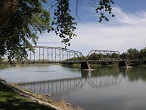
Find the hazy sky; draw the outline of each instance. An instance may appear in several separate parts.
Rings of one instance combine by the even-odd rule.
[[[74,50],[82,52],[86,56],[90,50],[96,50],[94,49],[101,50],[113,50],[122,52],[126,52],[128,48],[134,48],[141,49],[145,47],[146,47],[146,0],[113,0],[116,2],[113,6],[113,12],[115,15],[114,19],[110,17],[110,21],[109,22],[105,22],[105,21],[101,23],[98,22],[99,18],[99,15],[95,13],[95,6],[96,8],[95,2],[91,3],[90,5],[84,2],[80,3],[78,10],[79,17],[81,21],[77,19],[76,20],[78,23],[77,28],[75,32],[77,35],[77,37],[74,37],[71,41],[71,46],[67,48]],[[61,43],[61,39],[52,32],[48,34],[46,33],[42,34],[44,35],[39,35],[38,45],[45,46],[60,47],[64,47],[65,45]],[[75,5],[73,1],[76,1],[74,0],[70,0],[71,4],[72,14],[75,15]],[[87,0],[87,1],[91,1],[92,0]]]

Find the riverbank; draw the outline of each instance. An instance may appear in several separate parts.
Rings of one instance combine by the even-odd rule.
[[[17,88],[11,85],[6,83],[5,81],[0,79],[0,109],[5,110],[21,110],[19,109],[28,110],[83,110],[83,109],[79,107],[75,108],[71,107],[71,105],[63,101],[63,100],[55,102],[55,101],[53,102],[49,100],[46,100],[45,97],[39,95],[33,94]]]

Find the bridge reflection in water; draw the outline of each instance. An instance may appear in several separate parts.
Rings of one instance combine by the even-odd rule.
[[[90,71],[86,71],[82,70],[81,75],[82,73],[82,77],[70,78],[63,79],[59,79],[43,81],[30,82],[22,83],[18,83],[17,85],[21,88],[32,92],[38,94],[50,94],[54,96],[63,95],[77,90],[83,88],[83,87],[85,84],[86,83],[93,88],[97,88],[96,89],[103,87],[118,85],[121,83],[122,79],[123,76],[119,74],[115,76],[110,74],[111,75],[105,75],[97,76],[95,77],[91,76],[91,72]]]

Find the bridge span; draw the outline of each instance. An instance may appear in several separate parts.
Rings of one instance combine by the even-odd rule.
[[[126,61],[123,61],[123,59],[118,57],[112,57],[112,55],[119,55],[120,57],[120,53],[119,51],[103,50],[91,50],[87,56],[83,56],[83,54],[81,52],[64,48],[60,47],[56,47],[40,46],[34,46],[34,52],[28,50],[28,54],[27,59],[23,60],[19,60],[19,61],[15,59],[12,60],[13,63],[81,63],[82,66],[82,62],[95,63],[99,63],[103,62],[107,63],[112,62],[119,62],[119,65],[127,66]],[[94,59],[95,55],[94,57],[95,54],[101,55],[102,53],[102,58],[99,57],[99,58]],[[0,63],[8,63],[8,59],[7,61],[4,57],[5,61],[1,61]]]
[[[45,62],[43,63],[48,62],[52,63],[51,62],[53,63],[58,62],[56,63],[61,62],[82,62],[87,61],[92,62],[94,61],[90,58],[94,57],[91,55],[95,53],[98,54],[102,54],[104,55],[111,54],[115,53],[120,54],[119,51],[103,50],[91,50],[87,56],[87,59],[81,52],[77,51],[68,49],[60,47],[56,47],[40,46],[33,46],[34,50],[33,52],[29,50],[28,50],[27,54],[28,53],[27,59],[20,61],[23,62],[32,62],[30,63],[35,62],[33,63],[38,62],[42,62],[40,63]],[[14,61],[17,62],[21,62],[15,59],[12,59],[13,63]],[[103,58],[102,60],[98,60],[101,61],[107,61],[107,59]],[[6,56],[5,55],[4,59],[7,60]],[[112,59],[112,58],[109,60],[118,60],[116,59]]]

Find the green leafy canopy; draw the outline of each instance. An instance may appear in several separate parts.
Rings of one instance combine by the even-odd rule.
[[[73,32],[76,28],[77,23],[75,22],[75,18],[70,14],[71,10],[70,9],[70,4],[69,0],[54,0],[54,7],[55,5],[54,11],[53,22],[51,22],[50,12],[44,9],[43,5],[41,5],[50,1],[44,0],[1,0],[0,3],[0,57],[7,55],[9,59],[10,60],[14,58],[18,60],[20,60],[27,57],[27,51],[28,49],[32,51],[33,51],[33,46],[31,45],[36,45],[38,40],[37,33],[49,32],[53,30],[62,40],[62,42],[67,46],[71,45],[70,44],[70,39],[77,35]],[[100,18],[99,23],[103,20],[109,21],[108,20],[108,18],[103,13],[107,12],[113,16],[111,9],[112,10],[111,6],[114,2],[111,0],[99,0],[99,5],[96,9],[95,11],[100,14]],[[76,0],[76,4],[78,4],[78,2],[83,0]]]
[[[10,15],[9,13],[9,15],[5,17],[9,19],[3,23],[4,22],[0,22],[1,25],[0,30],[0,55],[3,56],[4,54],[8,56],[9,60],[14,59],[12,58],[20,59],[25,58],[27,54],[27,49],[28,49],[33,51],[32,44],[36,44],[37,42],[38,37],[35,35],[39,32],[41,33],[46,30],[50,29],[50,16],[49,12],[43,9],[42,2],[47,2],[44,0],[18,0],[16,6],[13,13]],[[8,3],[4,0],[3,3],[3,4],[7,4]],[[3,5],[4,8],[6,6],[4,5]],[[2,6],[2,4],[0,5]],[[2,21],[1,19],[0,21]]]

